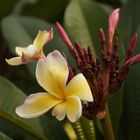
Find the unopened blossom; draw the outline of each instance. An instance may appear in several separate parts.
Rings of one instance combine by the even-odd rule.
[[[52,40],[53,36],[53,29],[50,29],[49,33],[47,30],[41,31],[39,31],[34,41],[33,40],[33,44],[31,44],[26,47],[18,47],[17,45],[16,49],[15,49],[18,56],[10,59],[6,59],[6,62],[9,64],[14,66],[15,65],[25,64],[31,61],[37,60],[43,56],[43,46],[51,40]]]
[[[71,79],[69,83],[68,82],[69,70],[68,65],[65,59],[60,53],[60,52],[56,50],[49,54],[48,54],[46,58],[39,59],[36,70],[36,75],[38,83],[43,87],[46,92],[41,92],[33,94],[26,98],[24,104],[16,108],[16,112],[20,117],[27,118],[34,118],[40,116],[45,113],[49,110],[52,109],[52,115],[56,117],[59,120],[63,120],[66,115],[70,121],[74,122],[78,120],[82,114],[82,107],[81,100],[85,102],[91,102],[93,101],[93,97],[89,86],[87,81],[83,75],[82,73],[78,74]]]
[[[112,47],[113,39],[115,31],[116,28],[119,20],[119,13],[120,9],[119,8],[115,9],[110,15],[109,17],[109,21],[108,36],[108,52],[110,56],[112,52]]]

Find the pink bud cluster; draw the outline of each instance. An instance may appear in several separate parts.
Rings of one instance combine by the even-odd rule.
[[[118,51],[119,43],[119,38],[114,36],[115,31],[119,20],[119,9],[115,9],[111,14],[109,18],[108,40],[106,41],[105,33],[101,28],[100,31],[101,47],[102,61],[102,65],[100,62],[98,58],[94,59],[93,58],[91,49],[89,47],[86,49],[82,48],[78,42],[73,45],[65,31],[62,27],[58,22],[56,23],[57,29],[62,39],[69,48],[75,57],[80,71],[82,72],[88,81],[94,98],[94,102],[91,102],[87,104],[83,104],[83,113],[86,117],[90,118],[94,117],[98,119],[104,117],[105,113],[104,109],[105,103],[110,95],[117,91],[122,85],[124,81],[125,80],[129,70],[132,65],[139,62],[140,60],[140,53],[135,56],[131,57],[132,54],[137,40],[137,33],[132,37],[128,50],[126,54],[125,60],[123,65],[120,65],[120,60]],[[72,73],[73,75],[72,69],[70,73]]]

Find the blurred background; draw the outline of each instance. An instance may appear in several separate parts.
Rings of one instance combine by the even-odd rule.
[[[49,30],[52,25],[55,29],[55,25],[56,21],[59,21],[63,26],[66,18],[67,22],[69,22],[69,15],[71,19],[72,18],[74,18],[70,16],[74,13],[77,18],[78,23],[75,22],[77,21],[73,21],[75,25],[76,24],[80,24],[81,20],[82,20],[79,14],[87,9],[82,9],[84,10],[80,12],[77,8],[79,6],[83,7],[80,5],[75,4],[71,7],[70,4],[71,0],[9,0],[11,1],[5,0],[1,0],[0,3],[0,23],[1,27],[0,34],[0,58],[1,62],[0,65],[1,69],[0,70],[0,74],[9,79],[17,85],[24,91],[25,91],[29,89],[24,86],[22,88],[22,83],[25,79],[29,81],[28,77],[25,76],[30,70],[33,71],[33,66],[26,66],[31,68],[29,68],[29,69],[24,66],[12,67],[8,65],[5,62],[5,58],[10,58],[14,56],[15,56],[15,46],[25,46],[29,44],[31,44],[39,29],[45,29]],[[120,7],[127,1],[121,0],[123,1],[115,0],[98,0],[94,1],[88,0],[84,0],[86,1],[84,2],[89,1],[94,4],[96,2],[97,7],[98,5],[102,7],[102,9],[109,13],[113,8]],[[54,33],[55,39],[45,49],[46,53],[47,52],[54,49],[62,49],[63,51],[67,49],[59,38],[57,33]],[[85,22],[90,22],[91,20],[91,23],[86,23],[91,25],[93,21],[97,22],[92,25],[99,23],[96,20],[98,14],[104,14],[104,12],[102,13],[96,13],[95,9],[89,13],[88,17],[85,18],[91,17]],[[100,21],[106,21],[103,23],[107,25],[107,21],[103,19],[97,19]],[[65,24],[69,24],[65,26],[68,26],[73,23],[67,23]],[[95,25],[96,27],[97,26],[101,25],[106,26],[101,23],[99,25]],[[98,39],[98,32],[95,33],[97,37]],[[83,3],[85,6],[85,8],[89,6]],[[104,15],[100,18],[106,18]],[[83,4],[79,0],[79,4]],[[64,18],[64,15],[68,17]],[[84,45],[87,45],[91,43],[88,43]],[[85,14],[88,14],[88,13],[85,12]],[[31,92],[30,90],[34,90],[32,89],[29,90]],[[70,34],[69,31],[68,34]],[[81,24],[80,27],[82,26]],[[98,44],[100,43],[99,41]],[[32,76],[31,74],[30,77]]]
[[[47,46],[43,47],[46,54],[55,49],[65,53],[69,63],[73,68],[77,69],[74,58],[59,36],[55,26],[56,21],[59,21],[65,29],[73,42],[79,42],[84,47],[92,47],[96,56],[100,57],[100,49],[99,28],[102,27],[107,35],[108,20],[108,16],[111,11],[116,8],[121,8],[121,13],[119,25],[116,34],[119,35],[120,41],[120,55],[123,62],[123,57],[133,34],[136,32],[140,33],[140,0],[0,0],[0,77],[1,75],[0,84],[0,106],[3,114],[14,110],[14,107],[21,102],[25,96],[36,92],[43,91],[35,79],[35,70],[36,62],[30,63],[26,65],[16,66],[17,67],[10,66],[5,62],[5,58],[10,58],[16,56],[15,50],[15,46],[26,46],[31,43],[37,34],[38,30],[54,28],[54,39]],[[117,131],[119,127],[119,140],[137,140],[140,135],[140,86],[140,66],[136,65],[130,72],[123,90],[123,94],[124,98],[114,106],[118,104],[123,106],[123,113],[119,113],[121,119],[117,123]],[[51,140],[59,140],[76,139],[76,137],[72,130],[71,126],[65,121],[59,122],[48,113],[48,114],[41,117],[40,122],[45,135]],[[0,128],[1,134],[0,140],[5,140],[5,134],[15,140],[22,140],[41,139],[39,138],[35,138],[33,134],[34,130],[30,132],[25,128],[20,125],[20,123],[15,123],[16,118],[9,119],[0,115]],[[140,52],[140,37],[138,37],[138,41],[136,45],[135,54]],[[97,132],[98,139],[103,139],[97,127],[96,133]],[[24,94],[24,97],[17,98],[20,94]],[[29,121],[25,123],[32,125],[33,126]],[[11,85],[11,81],[16,87]],[[38,125],[35,121],[35,126]],[[22,131],[23,127],[25,131]],[[23,92],[19,94],[18,92]]]

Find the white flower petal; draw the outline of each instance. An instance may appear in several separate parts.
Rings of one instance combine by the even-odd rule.
[[[67,86],[66,89],[67,96],[77,96],[81,99],[87,101],[93,101],[93,98],[92,93],[89,86],[87,81],[83,75],[84,74],[76,74],[78,75],[74,76]]]
[[[27,118],[34,118],[40,116],[45,113],[54,106],[59,103],[62,102],[62,101],[47,93],[35,93],[37,94],[33,94],[26,98],[25,103],[22,105],[16,108],[16,112],[20,117]]]
[[[15,58],[7,59],[6,60],[6,61],[9,65],[13,65],[14,66],[22,64],[21,57],[13,57]]]
[[[63,102],[58,104],[53,108],[52,113],[52,115],[56,117],[59,121],[63,120],[65,117],[65,102]]]
[[[17,46],[15,49],[17,54],[20,56],[21,56],[24,54],[22,53],[26,51],[26,47],[21,47]]]
[[[36,75],[38,83],[46,90],[50,93],[59,98],[63,98],[64,96],[64,92],[66,84],[66,80],[67,82],[69,72],[66,60],[64,58],[60,53],[60,52],[55,50],[46,57],[46,59],[40,59],[37,65],[36,71]]]
[[[35,46],[34,48],[33,44],[30,45],[26,47],[16,47],[16,53],[20,56],[22,56],[23,55],[25,60],[27,60],[35,55],[36,55],[37,52],[36,51]]]
[[[34,45],[30,44],[32,45],[30,45],[27,47],[25,53],[24,51],[25,56],[30,57],[34,56],[36,53],[37,53],[35,48]]]
[[[75,96],[70,96],[72,97],[67,97],[65,104],[66,102],[66,113],[68,118],[71,122],[75,122],[81,117],[82,113],[82,107],[81,102],[79,97]]]
[[[33,43],[38,53],[40,51],[45,44],[51,40],[52,40],[53,36],[53,30],[52,28],[49,32],[45,30],[46,31],[39,31],[34,41],[34,43]]]

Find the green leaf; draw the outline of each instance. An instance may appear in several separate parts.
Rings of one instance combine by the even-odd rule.
[[[65,8],[67,5],[69,1],[70,0],[46,0],[48,1],[44,0],[38,0],[36,3],[31,5],[25,8],[27,9],[23,10],[22,14],[25,15],[33,16],[46,19],[48,21],[55,21],[59,19],[57,18],[61,18]]]
[[[51,111],[45,114],[45,115],[41,117],[41,121],[42,127],[44,131],[44,134],[51,140],[57,140],[55,139],[60,140],[69,140],[69,139],[65,131],[64,132],[63,120],[62,122],[58,121],[55,117],[52,116]]]
[[[46,136],[45,138],[42,132],[42,129],[40,124],[39,119],[31,119],[33,120],[22,119],[15,114],[15,108],[23,103],[23,102],[25,98],[26,97],[24,93],[17,88],[7,80],[1,77],[0,78],[0,119],[3,121],[4,121],[10,125],[14,125],[15,126],[19,129],[27,133],[31,138],[35,138],[39,140],[46,140]],[[1,125],[0,127],[2,130],[5,129],[4,125]],[[15,130],[9,130],[9,132],[5,132],[8,133],[10,133],[10,131],[14,131]],[[5,122],[1,123],[3,124]]]
[[[128,75],[127,80],[124,87],[124,99],[122,117],[121,124],[120,135],[120,139],[123,140],[138,140],[140,137],[140,102],[140,73],[139,75],[140,69],[140,64],[138,64],[134,66],[133,65]],[[138,36],[138,39],[135,51],[135,53],[139,53],[140,51],[140,36]],[[137,31],[140,35],[140,26]]]
[[[3,0],[5,1],[0,1],[0,5],[1,9],[0,7],[1,10],[0,15],[0,19],[2,19],[2,18],[10,13],[14,7],[18,0],[9,0],[11,1],[7,0]]]
[[[137,29],[140,24],[140,17],[139,19],[140,7],[139,9],[140,1],[138,0],[128,0],[121,9],[121,12],[119,28],[120,33],[123,37],[124,42],[126,46],[127,47],[130,40],[130,39],[134,33],[135,33]]]
[[[121,1],[124,1],[122,0],[117,0],[113,1],[107,0],[94,0],[96,1],[100,3],[101,3],[112,6],[112,7],[116,7],[117,8],[121,6]],[[125,1],[126,1],[127,0],[125,0]]]
[[[18,20],[17,22],[16,17],[10,16],[8,18],[7,16],[4,20],[3,18],[2,25],[2,32],[5,39],[10,47],[11,52],[14,54],[15,54],[15,46],[27,46],[27,45],[32,43],[32,39],[30,35],[28,34],[27,33],[25,29],[24,31],[24,27],[18,23]]]
[[[9,137],[5,134],[1,132],[0,133],[0,140],[11,140],[13,139]]]
[[[64,24],[67,31],[71,39],[75,42],[75,41],[80,43],[82,46],[83,47],[89,47],[87,46],[93,47],[97,51],[93,53],[101,54],[100,53],[100,46],[101,46],[100,42],[99,33],[99,29],[102,28],[103,28],[105,32],[107,28],[107,15],[101,7],[96,3],[90,0],[72,0],[66,9],[65,15],[64,18]]]
[[[15,108],[23,103],[24,100],[26,96],[18,89],[4,78],[0,77],[0,90],[1,88],[0,97],[0,125],[0,130],[3,130],[6,134],[8,131],[8,135],[15,137],[25,137],[26,140],[35,140],[31,137],[38,139],[36,140],[43,140],[47,139],[43,136],[42,132],[44,132],[44,135],[48,138],[52,140],[56,140],[56,138],[59,140],[66,139],[64,140],[68,140],[68,138],[64,130],[62,123],[55,119],[48,113],[40,118],[41,119],[25,119],[18,117],[15,113]],[[22,132],[23,130],[27,133],[26,134]],[[21,131],[18,130],[22,129],[21,130]],[[12,130],[14,131],[9,131]],[[9,107],[10,105],[10,109]],[[14,125],[14,129],[13,127]],[[52,134],[53,132],[53,136]]]
[[[115,93],[113,93],[109,99],[109,103],[108,101],[109,107],[109,111],[111,119],[112,125],[114,132],[115,137],[116,137],[117,139],[120,128],[119,126],[120,122],[121,115],[122,111],[123,101],[123,88],[120,89],[120,90]]]

